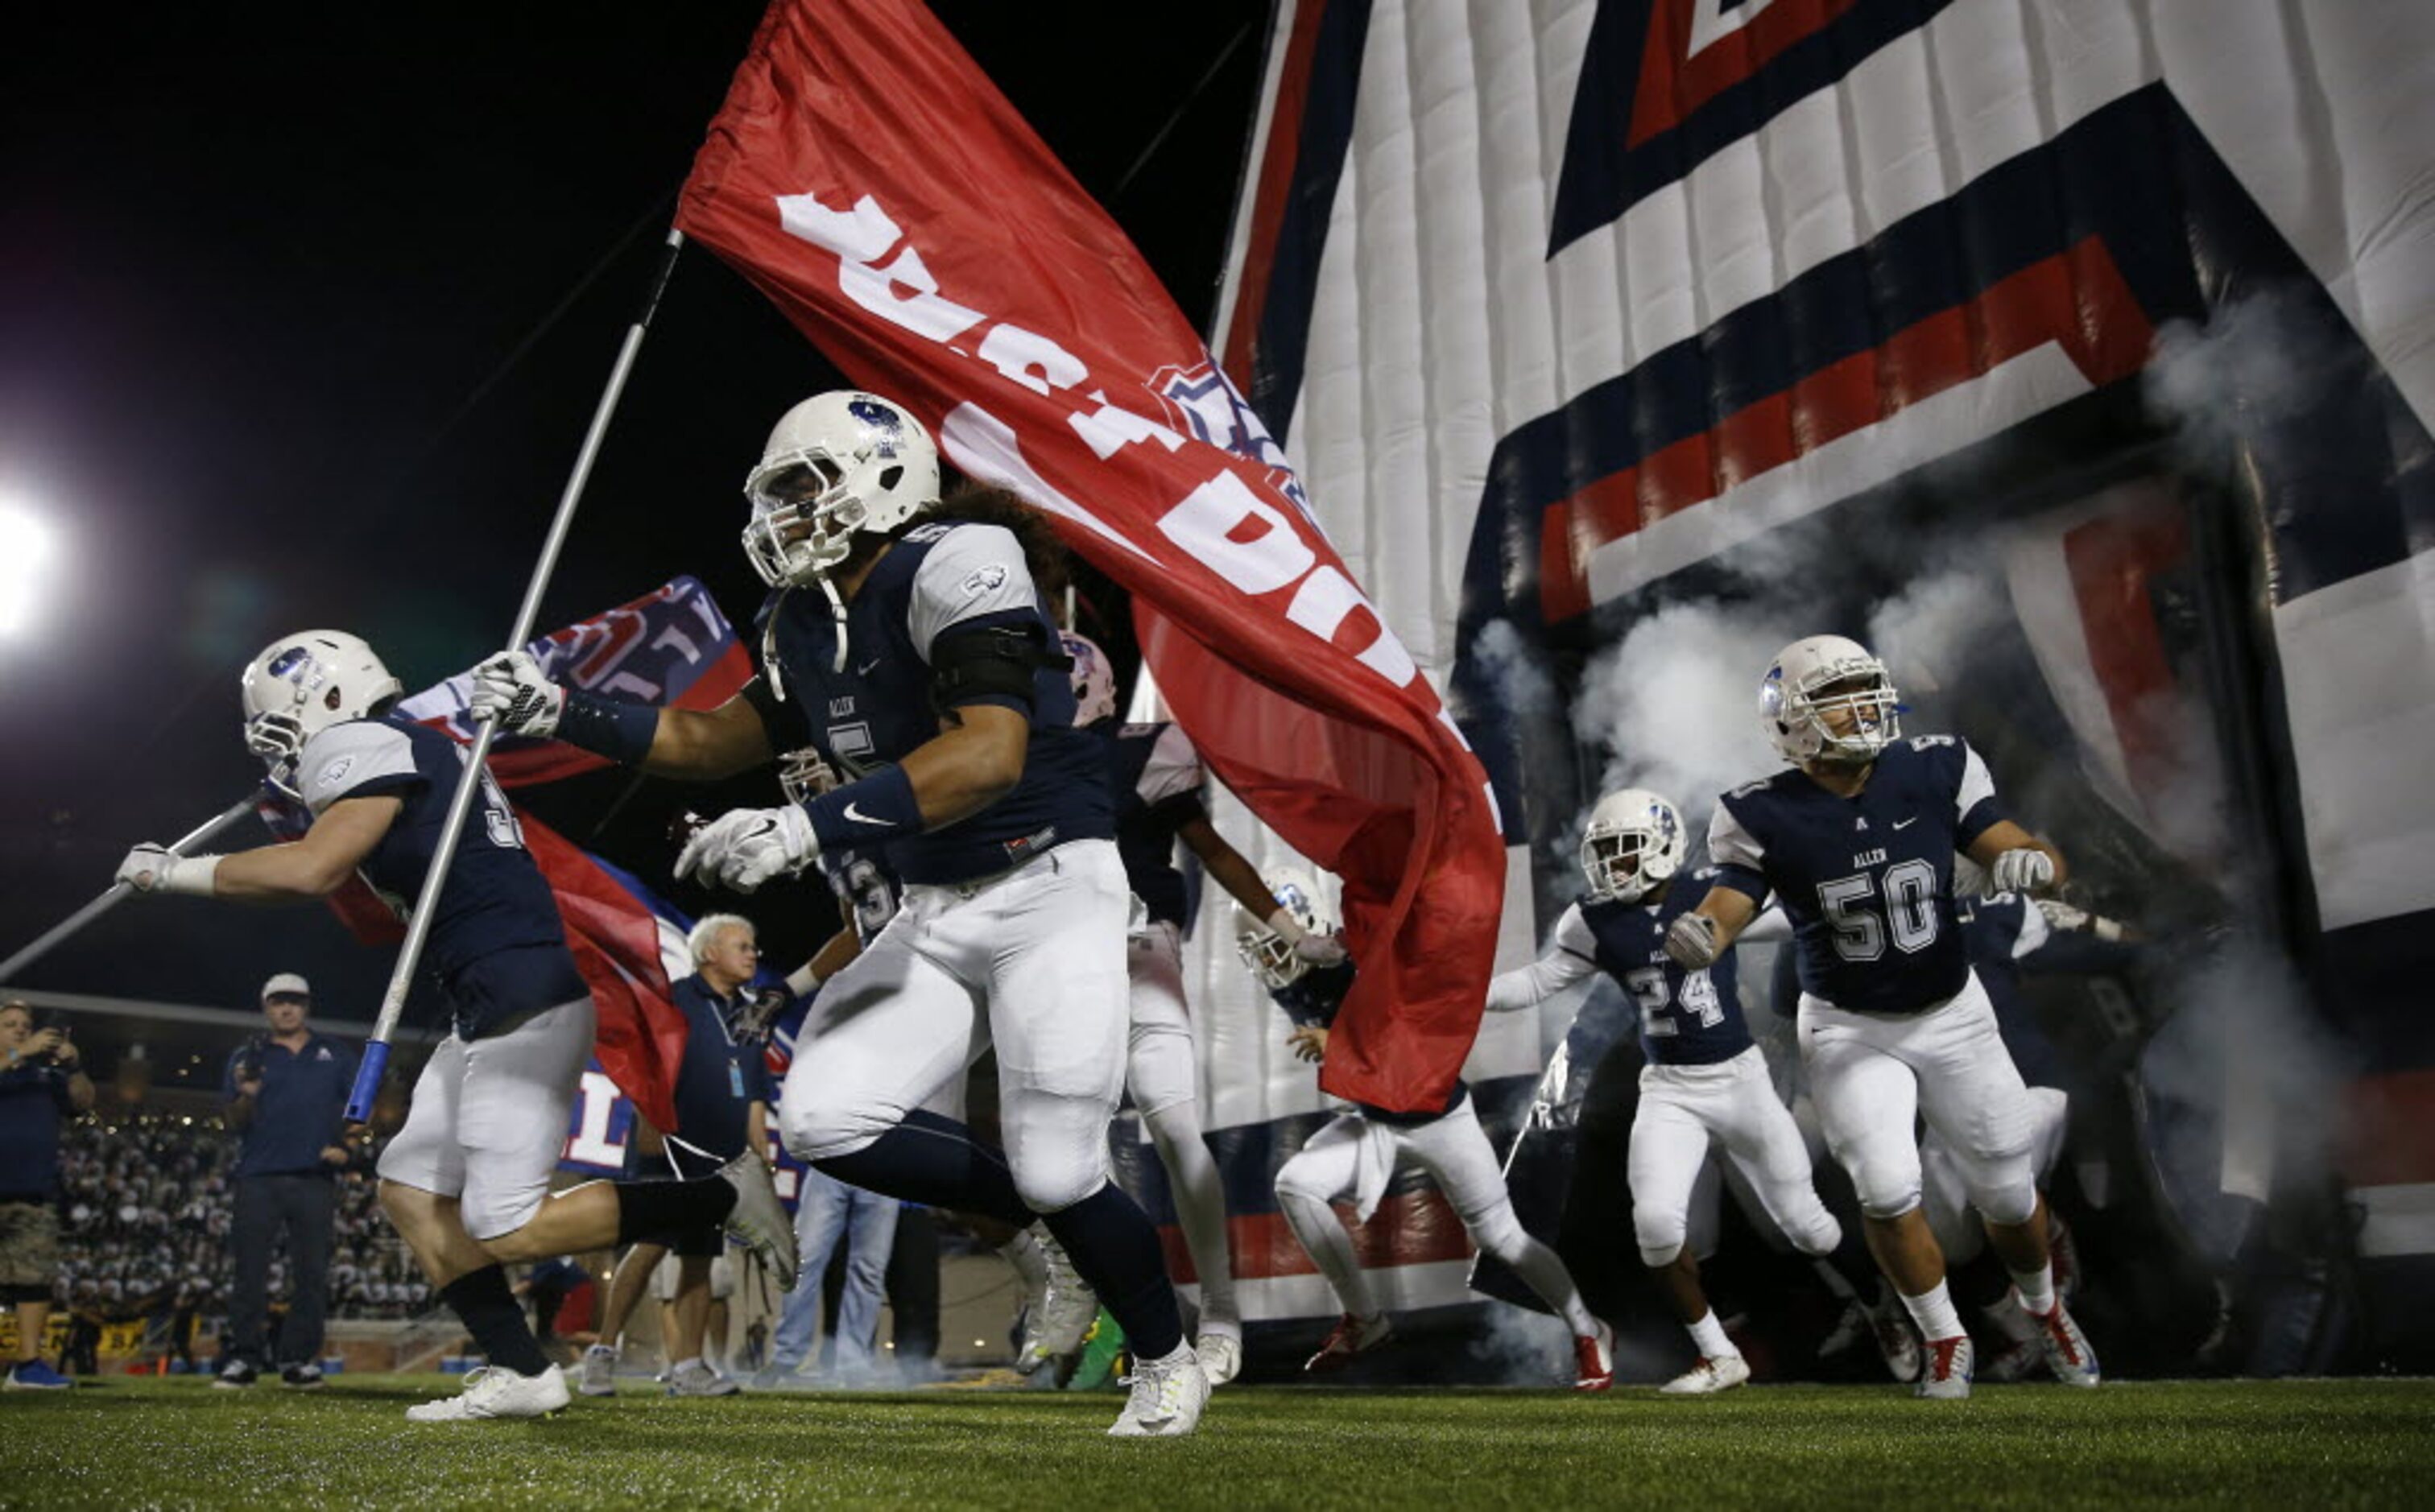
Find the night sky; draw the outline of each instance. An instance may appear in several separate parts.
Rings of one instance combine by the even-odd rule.
[[[268,639],[308,626],[346,628],[369,637],[411,690],[461,668],[499,644],[694,153],[760,16],[758,5],[522,7],[328,8],[300,26],[207,8],[46,8],[15,17],[0,71],[0,488],[39,501],[65,537],[32,627],[0,643],[0,955],[10,952],[104,886],[130,843],[174,838],[259,779],[238,737],[237,673]],[[1079,179],[1130,233],[1189,318],[1207,327],[1256,93],[1267,4],[1245,0],[1176,8],[972,3],[933,8]],[[737,550],[741,480],[780,411],[838,379],[819,354],[734,274],[699,249],[685,253],[627,392],[541,616],[547,629],[692,572],[745,624],[763,592]],[[31,987],[245,1007],[271,971],[305,971],[328,1017],[369,1017],[389,957],[354,945],[327,912],[141,898],[26,973]],[[536,795],[535,809],[573,836],[664,878],[671,813],[775,800],[766,777],[691,793],[607,773]],[[781,952],[823,937],[835,920],[816,882],[751,907]],[[1174,129],[1130,183],[1126,174],[1172,118]]]

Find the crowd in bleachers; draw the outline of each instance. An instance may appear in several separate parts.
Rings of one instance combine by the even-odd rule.
[[[108,1124],[86,1119],[63,1131],[61,1259],[57,1300],[80,1314],[109,1320],[164,1314],[190,1314],[207,1326],[225,1316],[233,1271],[228,1242],[233,1220],[234,1138],[213,1121],[164,1115],[134,1115]],[[394,1319],[418,1314],[431,1306],[430,1290],[379,1208],[368,1162],[340,1176],[331,1277],[331,1316]],[[286,1295],[286,1260],[275,1252],[270,1283],[273,1297]]]

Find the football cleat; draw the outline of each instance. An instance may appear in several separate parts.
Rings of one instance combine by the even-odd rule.
[[[284,1386],[300,1389],[313,1389],[321,1387],[324,1383],[323,1373],[318,1364],[302,1363],[285,1366],[280,1373]]]
[[[1240,1339],[1229,1334],[1203,1332],[1196,1341],[1195,1350],[1210,1387],[1214,1389],[1235,1380],[1241,1369],[1242,1349]]]
[[[1971,1339],[1963,1334],[1927,1342],[1923,1351],[1923,1371],[1915,1388],[1915,1395],[1925,1398],[1954,1400],[1969,1397],[1976,1353]]]
[[[1607,1391],[1612,1387],[1614,1376],[1614,1332],[1607,1324],[1598,1319],[1594,1334],[1575,1335],[1576,1358],[1575,1390],[1588,1392]]]
[[[1030,1375],[1050,1360],[1071,1355],[1078,1349],[1099,1313],[1097,1297],[1081,1278],[1060,1245],[1043,1229],[1036,1235],[1040,1255],[1047,1270],[1040,1303],[1027,1314],[1025,1337],[1014,1366],[1020,1374]]]
[[[1908,1384],[1918,1380],[1922,1369],[1922,1352],[1915,1329],[1899,1300],[1889,1293],[1875,1307],[1865,1308],[1872,1337],[1893,1381]]]
[[[692,1360],[683,1363],[671,1372],[665,1395],[676,1397],[724,1397],[737,1394],[741,1388],[738,1383],[717,1373],[705,1361]]]
[[[553,1366],[537,1375],[527,1377],[503,1367],[482,1366],[468,1373],[463,1392],[455,1396],[407,1408],[406,1418],[415,1422],[451,1422],[546,1417],[566,1407],[572,1400],[560,1367]]]
[[[1326,1373],[1344,1368],[1356,1357],[1383,1344],[1392,1333],[1391,1324],[1384,1313],[1366,1321],[1347,1313],[1342,1315],[1318,1349],[1304,1365],[1304,1371],[1314,1374]]]
[[[748,1149],[723,1164],[716,1174],[736,1189],[736,1201],[722,1223],[727,1233],[757,1253],[773,1273],[781,1295],[793,1289],[799,1267],[794,1228],[776,1194],[768,1167],[758,1151]]]
[[[586,1397],[610,1397],[615,1394],[614,1378],[620,1351],[611,1346],[596,1344],[586,1349],[579,1363],[576,1391]]]
[[[213,1386],[219,1389],[237,1389],[251,1386],[257,1380],[260,1371],[251,1364],[242,1359],[231,1359],[214,1378]]]
[[[1744,1357],[1737,1353],[1715,1358],[1701,1357],[1691,1369],[1660,1386],[1661,1395],[1715,1395],[1747,1383],[1751,1377],[1750,1369]]]
[[[2092,1347],[2065,1307],[2059,1301],[2050,1314],[2028,1314],[2040,1327],[2040,1342],[2048,1369],[2058,1382],[2077,1387],[2095,1387],[2100,1383],[2099,1365]]]
[[[1170,1355],[1157,1362],[1135,1362],[1135,1373],[1126,1381],[1131,1390],[1123,1413],[1107,1433],[1116,1437],[1183,1436],[1194,1432],[1207,1402],[1210,1388],[1194,1349],[1180,1345]]]

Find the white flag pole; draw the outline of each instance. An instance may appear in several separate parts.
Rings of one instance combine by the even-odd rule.
[[[50,930],[0,963],[0,983],[11,983],[17,973],[117,904],[133,890],[131,884],[116,880],[105,890]],[[252,811],[255,799],[249,794],[169,846],[171,853],[183,856]]]
[[[390,1042],[430,931],[462,829],[475,798],[496,730],[495,720],[484,720],[465,756],[465,770],[454,793],[377,1016],[344,1115],[350,1123],[367,1122],[387,1064]],[[684,241],[682,232],[670,230],[642,305],[628,331],[578,455],[512,627],[504,644],[509,649],[521,649],[530,640],[546,586],[569,532],[578,504],[630,369]]]

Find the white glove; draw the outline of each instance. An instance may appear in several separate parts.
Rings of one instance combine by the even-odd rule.
[[[133,847],[117,869],[114,880],[126,883],[140,893],[164,892],[211,897],[219,855],[179,856],[163,846],[147,843]]]
[[[1713,965],[1718,956],[1716,939],[1716,924],[1708,917],[1695,912],[1686,912],[1678,916],[1668,927],[1664,944],[1667,954],[1684,970],[1703,970]]]
[[[496,717],[502,733],[547,738],[555,733],[564,704],[565,691],[548,679],[536,661],[525,650],[507,651],[475,666],[471,673],[473,685],[468,706],[477,721]]]
[[[818,856],[819,847],[807,816],[799,806],[788,805],[769,810],[732,810],[695,832],[676,859],[675,873],[705,885],[717,885],[748,894],[777,876],[797,874]]]
[[[2054,868],[2051,859],[2042,850],[2025,847],[2003,851],[1996,856],[1989,870],[1989,895],[2006,892],[2029,894],[2051,885],[2054,879]]]
[[[1347,960],[1348,953],[1339,934],[1331,932],[1323,934],[1305,934],[1291,946],[1296,957],[1315,967],[1331,968]]]

